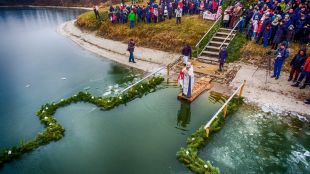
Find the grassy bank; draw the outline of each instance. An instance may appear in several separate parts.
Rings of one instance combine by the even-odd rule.
[[[228,48],[227,47],[228,55],[227,62],[232,62],[236,61],[240,59],[240,54],[241,48],[243,48],[246,43],[246,40],[245,33],[241,33],[239,31],[231,42]]]
[[[263,47],[261,44],[259,45],[254,42],[256,41],[248,41],[242,48],[240,51],[240,57],[242,58],[241,61],[247,63],[258,65],[264,64],[267,59],[267,57],[266,53],[270,50],[272,50],[272,55],[271,53],[270,57],[273,63],[275,57],[274,54],[275,51],[269,46],[267,48],[263,48]],[[301,45],[297,43],[290,43],[288,49],[289,47],[289,58],[286,60],[284,65],[283,68],[284,71],[289,71],[290,69],[290,65],[289,65],[292,59],[299,50],[303,47],[306,47]],[[310,55],[310,48],[308,45],[307,50],[307,55]]]
[[[157,23],[145,24],[147,23],[137,23],[134,29],[129,29],[129,23],[123,24],[113,24],[108,20],[108,16],[106,10],[102,10],[100,13],[103,22],[101,22],[95,19],[93,12],[88,12],[84,13],[77,18],[76,25],[81,28],[85,30],[93,31],[97,31],[97,34],[102,37],[119,41],[127,43],[129,39],[133,38],[136,42],[138,46],[141,46],[160,50],[170,52],[180,53],[180,51],[185,44],[190,44],[193,48],[195,45],[205,33],[212,25],[214,21],[209,21],[203,20],[196,15],[194,16],[186,16],[182,17],[182,25],[176,25],[175,19],[167,20],[163,22]]]

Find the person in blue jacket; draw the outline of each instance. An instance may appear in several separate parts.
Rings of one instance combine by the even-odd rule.
[[[220,64],[219,65],[219,70],[222,71],[224,70],[224,64],[228,56],[228,54],[226,46],[222,46],[219,52],[219,60]]]
[[[271,27],[269,24],[264,31],[263,34],[263,46],[265,49],[268,45],[269,40],[271,37],[272,29],[271,31]]]
[[[269,14],[265,16],[265,19],[262,24],[260,34],[259,32],[256,39],[256,43],[258,44],[260,40],[261,36],[262,37],[267,26],[271,24],[272,21]]]
[[[274,66],[274,75],[270,77],[273,78],[275,78],[277,80],[279,79],[282,67],[282,66],[284,62],[288,57],[289,55],[289,51],[287,50],[287,46],[285,42],[284,42],[280,44],[280,48],[277,49],[275,53],[276,56]]]

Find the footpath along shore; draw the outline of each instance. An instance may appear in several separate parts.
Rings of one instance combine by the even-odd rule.
[[[56,30],[61,34],[69,38],[85,49],[97,54],[103,57],[119,63],[128,66],[143,70],[149,72],[151,72],[161,67],[170,63],[179,58],[180,55],[152,49],[136,46],[134,54],[137,63],[128,63],[129,52],[127,50],[127,44],[117,41],[106,39],[99,37],[93,32],[82,32],[79,28],[75,26],[75,20],[73,21],[69,21],[62,24]]]
[[[287,81],[289,74],[284,72],[280,76],[279,80],[275,80],[274,78],[270,78],[270,75],[267,74],[267,82],[266,79],[266,70],[258,68],[252,65],[240,64],[241,68],[236,75],[236,76],[230,85],[236,89],[246,79],[246,84],[244,90],[244,96],[247,103],[256,105],[260,107],[263,111],[268,112],[277,113],[283,115],[287,115],[289,114],[302,117],[306,117],[310,122],[310,106],[303,103],[305,99],[310,97],[310,91],[308,86],[306,89],[302,89],[296,88],[291,86],[292,82]]]

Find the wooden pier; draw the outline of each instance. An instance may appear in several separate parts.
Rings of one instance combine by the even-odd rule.
[[[212,86],[210,82],[211,82],[211,79],[209,78],[204,78],[204,77],[199,79],[194,83],[194,87],[192,91],[192,96],[190,98],[186,98],[188,97],[182,95],[182,92],[179,93],[178,98],[178,99],[183,100],[190,102],[194,101],[200,94],[207,90],[211,89]]]

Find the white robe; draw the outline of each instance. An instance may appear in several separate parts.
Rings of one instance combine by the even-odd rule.
[[[187,72],[185,70],[187,69],[185,68],[182,70],[184,74],[183,87],[182,93],[186,96],[189,97],[191,97],[193,88],[194,86],[194,75],[193,66],[191,66]]]

